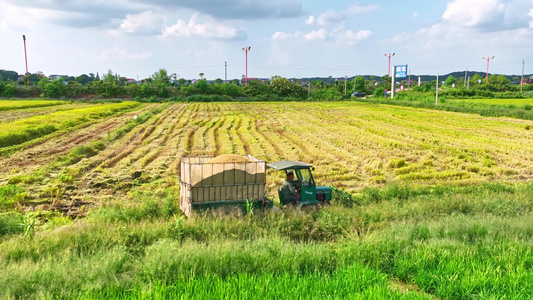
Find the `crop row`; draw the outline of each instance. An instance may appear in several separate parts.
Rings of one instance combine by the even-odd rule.
[[[441,181],[462,182],[476,182],[497,179],[529,179],[533,177],[533,172],[530,167],[533,160],[533,151],[529,146],[533,138],[530,131],[525,128],[530,122],[521,120],[487,119],[476,116],[389,106],[346,103],[286,104],[271,103],[251,104],[245,103],[235,104],[227,103],[221,104],[223,113],[210,111],[215,104],[202,104],[202,111],[191,119],[191,125],[185,136],[185,152],[190,155],[249,154],[268,161],[283,159],[308,161],[316,166],[316,177],[325,184],[331,184],[352,189],[389,182],[404,182],[434,184]]]
[[[334,185],[352,192],[360,191],[367,187],[389,184],[435,185],[445,183],[476,183],[496,180],[513,181],[527,181],[533,179],[533,150],[529,147],[533,142],[532,133],[524,128],[531,121],[506,119],[494,119],[462,114],[382,105],[373,105],[350,102],[331,103],[185,103],[163,105],[146,123],[119,137],[101,153],[73,168],[95,170],[79,178],[83,182],[82,186],[107,186],[106,191],[95,188],[92,192],[106,194],[113,191],[114,186],[100,183],[113,182],[130,182],[133,173],[144,174],[144,180],[178,176],[181,156],[194,155],[249,154],[269,162],[280,160],[298,160],[313,163],[315,177],[319,185]],[[269,171],[267,178],[268,194],[282,182],[282,173]]]
[[[28,118],[2,124],[2,133],[0,133],[0,148],[21,144],[25,142],[51,133],[60,130],[76,126],[82,123],[92,120],[100,119],[114,114],[118,112],[134,108],[141,104],[137,102],[124,102],[115,104],[96,105],[92,107],[62,111],[60,111],[46,115],[35,116]]]

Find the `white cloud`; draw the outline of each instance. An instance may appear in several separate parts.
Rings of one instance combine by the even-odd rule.
[[[277,32],[272,35],[272,40],[277,41],[285,41],[289,40],[302,41],[314,41],[333,40],[339,43],[343,43],[352,45],[360,41],[370,38],[372,34],[372,32],[368,30],[362,30],[355,32],[352,30],[345,30],[341,28],[338,28],[330,32],[329,32],[324,28],[319,29],[311,31],[306,33],[298,31],[294,33]]]
[[[198,15],[195,13],[190,19],[188,23],[183,20],[178,20],[176,24],[164,28],[163,33],[163,37],[191,37],[195,36],[204,38],[229,39],[233,39],[242,38],[246,35],[242,29],[238,29],[233,27],[221,24],[217,24],[213,22],[197,23]]]
[[[143,3],[147,5],[154,5],[168,9],[175,9],[180,7],[189,9],[221,19],[251,19],[288,18],[297,17],[303,15],[302,1],[298,0],[270,0],[266,1],[252,0],[182,0],[178,1],[162,0],[129,0],[132,2]]]
[[[443,21],[450,26],[461,28],[470,28],[483,31],[491,31],[508,30],[528,27],[527,15],[524,14],[532,5],[531,1],[488,0],[453,0],[447,4],[447,7],[442,16]]]
[[[139,14],[129,15],[131,14],[126,15],[126,18],[121,22],[120,27],[124,32],[135,34],[146,35],[153,35],[161,33],[163,24],[163,17],[159,14],[155,13],[151,11],[147,11]]]
[[[277,40],[281,41],[284,40],[288,40],[293,38],[296,36],[293,34],[288,33],[277,31],[279,32],[275,32],[272,37],[273,40]]]
[[[312,31],[303,35],[304,39],[309,41],[318,40],[323,40],[327,38],[329,36],[324,28],[320,28],[322,29]]]
[[[336,24],[345,22],[350,15],[358,14],[373,11],[379,7],[375,5],[364,5],[356,3],[349,6],[346,10],[342,11],[328,10],[324,12],[317,17],[311,16],[304,22],[308,25],[319,25],[321,26],[329,24]]]
[[[458,61],[469,61],[469,67],[476,67],[476,64],[482,65],[481,56],[495,55],[501,59],[505,57],[516,57],[517,53],[533,47],[533,19],[533,1],[529,0],[510,1],[506,0],[454,0],[449,2],[446,9],[443,13],[440,21],[428,27],[420,29],[413,33],[400,33],[391,38],[388,44],[395,44],[395,49],[414,56],[420,61],[426,60],[431,61],[436,55],[440,57],[435,64],[452,57]],[[447,63],[447,68],[455,68],[459,66]]]
[[[58,24],[64,26],[77,28],[98,27],[113,27],[115,20],[123,18],[126,13],[138,13],[147,9],[147,6],[134,3],[130,3],[130,0],[96,1],[78,0],[74,1],[54,0],[28,0],[24,1],[12,0],[2,0],[26,10],[32,10],[39,9],[43,11],[42,17],[48,22]]]
[[[372,32],[368,30],[362,30],[355,32],[351,30],[347,30],[347,31],[340,32],[337,36],[338,40],[351,45],[363,40],[365,40],[371,37],[372,36]]]
[[[471,27],[482,26],[497,21],[501,21],[505,15],[505,5],[498,0],[455,0],[448,3],[446,11],[442,15],[442,19],[451,23]]]

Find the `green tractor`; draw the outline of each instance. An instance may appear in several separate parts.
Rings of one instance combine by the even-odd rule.
[[[295,177],[293,183],[297,192],[300,196],[300,200],[298,204],[301,207],[306,205],[325,204],[329,204],[332,198],[332,188],[325,186],[317,186],[312,175],[312,171],[315,168],[309,164],[297,161],[279,161],[273,163],[267,164],[268,167],[280,171],[284,171],[286,176],[291,172],[293,172]],[[280,204],[284,205],[288,203],[283,198],[281,190],[278,190],[278,195],[280,199]]]

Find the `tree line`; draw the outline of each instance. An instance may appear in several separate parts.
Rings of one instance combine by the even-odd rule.
[[[229,101],[237,99],[264,101],[289,100],[340,100],[348,98],[354,92],[363,92],[378,97],[385,96],[385,90],[390,89],[390,79],[387,75],[380,77],[372,76],[368,79],[362,76],[357,76],[351,80],[335,79],[330,76],[328,80],[291,80],[279,76],[275,76],[268,80],[263,80],[248,79],[248,86],[238,79],[225,82],[221,79],[209,82],[205,79],[193,81],[182,78],[178,79],[176,74],[170,74],[164,69],[160,69],[148,78],[139,82],[131,81],[110,70],[101,76],[97,73],[84,74],[77,77],[67,76],[48,78],[40,73],[28,75],[29,85],[26,85],[26,78],[13,71],[0,70],[0,97],[34,98],[105,99],[128,99],[158,101],[162,99],[186,99],[198,101]],[[445,89],[452,95],[477,97],[490,97],[500,92],[515,93],[520,92],[520,85],[514,84],[504,75],[490,75],[488,85],[480,74],[475,74],[468,84],[468,90],[462,77],[458,78],[450,75],[441,87]],[[404,80],[397,83],[407,89],[411,89],[415,92],[430,92],[435,90],[437,81],[427,82],[419,86],[410,84]],[[525,85],[525,91],[533,91],[533,85]],[[523,97],[521,93],[515,97]]]

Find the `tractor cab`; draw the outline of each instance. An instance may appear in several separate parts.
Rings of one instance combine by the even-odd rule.
[[[294,179],[293,183],[297,192],[300,196],[300,200],[299,205],[302,206],[316,204],[325,204],[331,202],[332,192],[332,188],[325,186],[316,186],[312,173],[313,167],[309,164],[297,161],[280,161],[272,163],[266,165],[269,167],[279,171],[284,171],[286,176],[292,171],[294,174]],[[280,189],[278,193],[282,205],[285,203]]]

